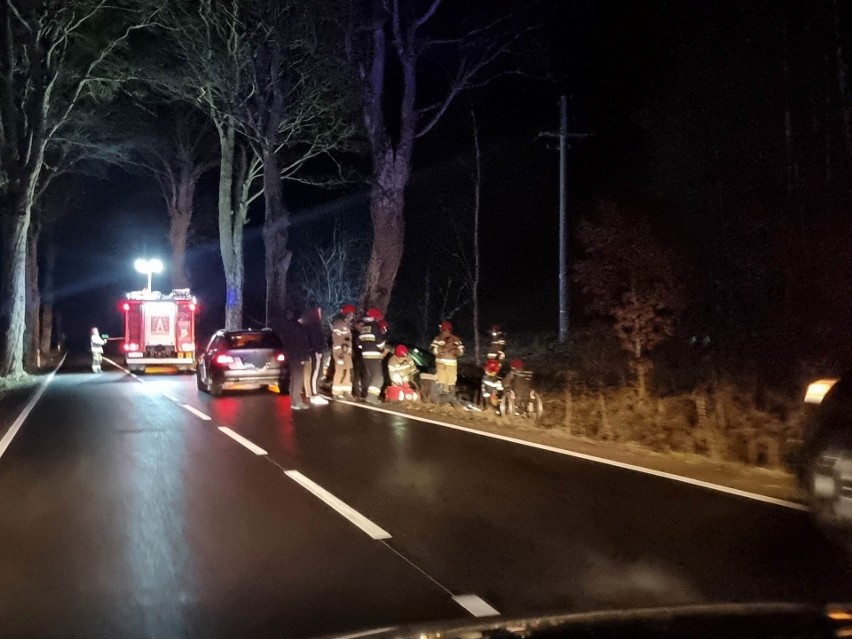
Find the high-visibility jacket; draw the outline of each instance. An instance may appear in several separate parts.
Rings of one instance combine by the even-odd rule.
[[[351,353],[352,347],[352,333],[350,325],[342,318],[338,318],[333,322],[332,329],[332,351],[333,355],[336,359],[340,359],[344,353]]]
[[[375,321],[369,317],[365,317],[361,323],[358,335],[358,345],[364,359],[382,359],[384,355],[385,338]]]
[[[91,353],[103,353],[103,347],[106,343],[100,335],[92,333],[90,341]]]
[[[456,364],[458,359],[464,352],[464,347],[462,341],[458,336],[451,334],[447,336],[440,334],[433,339],[430,347],[432,352],[436,357],[436,362],[443,364]]]
[[[395,385],[401,385],[409,382],[411,375],[415,369],[415,366],[411,359],[407,356],[400,358],[395,355],[391,355],[388,360],[388,372],[391,383]]]

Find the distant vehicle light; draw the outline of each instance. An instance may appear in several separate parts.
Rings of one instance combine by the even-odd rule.
[[[279,362],[284,362],[285,360],[286,359],[284,354],[283,353],[276,355],[276,360]]]
[[[195,345],[192,343],[185,343],[181,344],[181,350],[185,352],[190,352],[195,350]]]
[[[808,385],[804,401],[806,403],[819,405],[821,404],[825,396],[838,381],[839,380],[835,378],[817,380]]]
[[[130,306],[129,303],[124,303],[122,308],[123,308],[124,311],[128,311],[130,310]]]
[[[224,354],[220,354],[215,357],[215,362],[219,364],[230,364],[234,363],[234,359],[232,356]]]
[[[126,344],[125,345],[125,350],[129,352],[133,352],[138,351],[139,347],[139,345],[135,343],[128,343]]]

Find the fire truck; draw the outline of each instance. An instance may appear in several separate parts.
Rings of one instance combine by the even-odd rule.
[[[125,322],[123,349],[127,368],[134,372],[143,372],[157,368],[175,368],[186,371],[195,370],[195,321],[197,302],[189,289],[176,289],[167,294],[146,289],[127,293],[121,305]]]

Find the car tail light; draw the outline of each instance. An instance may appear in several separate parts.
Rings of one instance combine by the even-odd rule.
[[[134,343],[126,343],[125,346],[125,350],[129,352],[137,351],[139,348],[138,344]]]
[[[232,356],[225,354],[220,354],[215,357],[215,362],[219,364],[230,364],[234,363],[234,359]]]
[[[284,362],[286,358],[284,354],[283,353],[279,353],[278,355],[277,353],[276,360],[279,362]]]
[[[192,343],[184,343],[182,344],[181,345],[181,350],[185,352],[194,351],[196,346]]]

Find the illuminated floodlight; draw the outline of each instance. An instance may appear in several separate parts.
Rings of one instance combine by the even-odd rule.
[[[164,266],[162,261],[158,259],[144,259],[140,258],[135,260],[134,265],[136,271],[143,274],[147,275],[148,279],[147,284],[147,290],[152,291],[152,275],[155,273],[160,274],[163,270]]]

